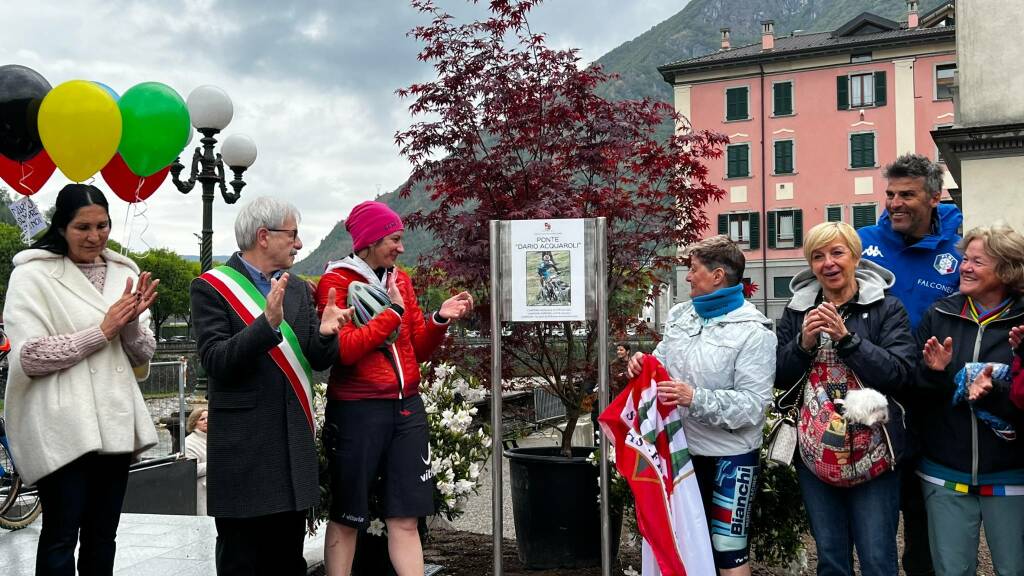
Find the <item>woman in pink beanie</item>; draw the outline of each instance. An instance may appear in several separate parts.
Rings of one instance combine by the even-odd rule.
[[[394,265],[404,250],[402,242],[404,227],[400,216],[383,203],[368,200],[356,206],[344,223],[353,240],[353,254],[328,264],[317,288],[318,309],[325,307],[330,289],[334,288],[340,301],[347,301],[349,284],[357,280],[386,290],[392,305],[361,326],[350,323],[339,332],[340,358],[330,373],[324,435],[330,469],[332,499],[325,545],[325,558],[329,575],[348,575],[351,571],[358,530],[369,525],[369,495],[372,488],[378,485],[388,536],[391,561],[398,575],[423,575],[423,556],[417,525],[419,517],[434,514],[433,475],[430,462],[429,432],[423,403],[418,393],[419,363],[427,360],[444,338],[450,321],[466,316],[473,308],[472,296],[466,291],[447,299],[436,312],[425,318],[408,275]]]

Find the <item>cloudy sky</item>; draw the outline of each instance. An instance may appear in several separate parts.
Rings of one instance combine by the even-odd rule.
[[[432,69],[416,61],[417,45],[405,32],[426,21],[403,0],[163,0],[156,2],[109,0],[51,0],[43,2],[13,1],[4,3],[4,32],[0,36],[0,64],[22,64],[39,72],[54,86],[71,79],[99,80],[121,93],[139,82],[160,81],[173,87],[185,98],[196,85],[215,84],[226,90],[234,102],[234,118],[223,134],[244,133],[255,139],[260,155],[247,174],[243,198],[273,194],[293,202],[303,214],[301,236],[306,242],[302,257],[357,203],[398,187],[407,177],[410,166],[398,155],[392,136],[412,122],[404,103],[393,94],[396,89],[432,77]],[[552,47],[577,47],[587,63],[681,10],[688,0],[548,0],[533,12],[532,29],[547,33]],[[131,250],[142,251],[148,247],[169,247],[182,254],[199,254],[195,234],[201,227],[200,186],[185,196],[168,181],[136,211],[110,193],[115,239],[124,242],[126,226],[132,229]],[[228,206],[218,195],[214,207],[214,254],[227,254],[234,250],[232,226],[238,205]],[[50,206],[66,178],[58,171],[34,199],[44,208]],[[458,14],[471,14],[464,0],[436,0],[437,4]],[[97,185],[108,191],[97,173]]]

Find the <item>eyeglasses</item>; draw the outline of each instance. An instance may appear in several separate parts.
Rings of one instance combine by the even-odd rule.
[[[270,232],[282,232],[289,233],[291,240],[294,241],[298,236],[298,229],[272,229],[268,228],[267,230]]]

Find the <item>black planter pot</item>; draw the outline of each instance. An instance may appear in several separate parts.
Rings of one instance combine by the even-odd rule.
[[[558,447],[511,448],[503,453],[510,461],[511,491],[519,557],[525,567],[531,569],[574,568],[601,565],[601,535],[598,476],[600,470],[586,459],[594,448],[574,447],[572,458],[561,457]],[[612,557],[616,558],[621,531],[621,510],[612,508],[611,515]]]

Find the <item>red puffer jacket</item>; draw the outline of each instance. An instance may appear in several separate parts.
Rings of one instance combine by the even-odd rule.
[[[340,358],[331,371],[328,386],[328,397],[337,400],[381,399],[397,399],[418,394],[418,383],[420,379],[419,363],[427,360],[443,340],[447,329],[447,324],[438,324],[433,317],[426,319],[418,305],[411,280],[405,272],[396,269],[398,285],[404,301],[404,314],[400,317],[394,309],[384,311],[361,328],[351,322],[342,328],[339,335]],[[343,265],[326,272],[321,278],[316,291],[317,308],[320,314],[326,305],[329,289],[335,287],[338,306],[346,306],[349,284],[353,281],[367,282],[361,273]],[[390,345],[385,344],[386,339],[400,324],[401,328],[397,341]],[[393,364],[391,358],[397,358]]]

